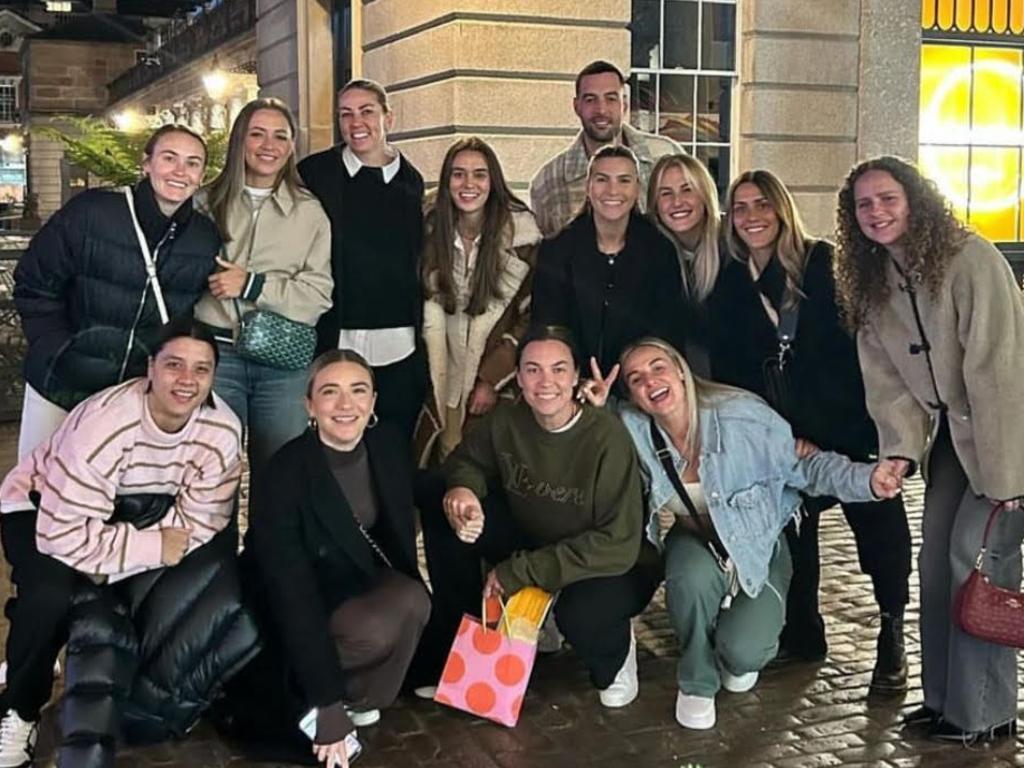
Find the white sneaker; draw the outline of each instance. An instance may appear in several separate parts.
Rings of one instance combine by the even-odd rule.
[[[549,610],[544,622],[539,629],[537,644],[537,649],[538,653],[555,653],[562,649],[564,641],[564,637],[558,628],[554,618],[554,610]]]
[[[630,644],[625,661],[615,677],[611,685],[599,692],[600,701],[603,706],[611,708],[623,707],[629,704],[637,697],[639,690],[637,671],[637,655],[635,635],[631,625],[630,630]]]
[[[675,709],[675,716],[678,723],[685,728],[697,730],[706,730],[714,727],[716,720],[715,700],[712,698],[688,695],[678,691]]]
[[[0,721],[0,768],[25,768],[31,766],[38,733],[38,722],[25,722],[14,710],[8,710]]]
[[[428,685],[414,688],[413,692],[416,697],[426,700],[433,700],[437,692],[437,686],[432,686]]]
[[[346,712],[355,727],[360,728],[374,725],[379,722],[381,718],[381,714],[379,709],[372,709],[360,711],[351,710],[346,707]]]
[[[740,675],[735,675],[723,668],[720,670],[721,684],[727,691],[735,693],[742,693],[751,690],[757,683],[759,676],[759,671],[750,672]]]

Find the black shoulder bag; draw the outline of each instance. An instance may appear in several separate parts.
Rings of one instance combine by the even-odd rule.
[[[665,442],[653,418],[649,417],[649,424],[651,439],[656,454],[673,487],[682,501],[699,532],[699,537],[708,547],[720,568],[726,572],[729,557],[718,542],[713,530],[707,520],[700,516],[673,464],[672,455]]]
[[[792,307],[780,309],[777,330],[778,351],[766,359],[762,367],[765,387],[766,400],[785,418],[791,422],[795,406],[795,398],[789,378],[788,367],[793,358],[792,346],[795,340],[799,316],[800,303],[798,300]]]

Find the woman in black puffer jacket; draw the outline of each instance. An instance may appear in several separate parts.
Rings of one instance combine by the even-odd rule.
[[[124,189],[98,189],[82,192],[57,211],[34,237],[15,270],[14,299],[29,346],[25,362],[26,390],[18,452],[20,458],[54,432],[68,411],[91,394],[127,379],[143,375],[153,343],[166,319],[189,314],[206,285],[222,241],[212,220],[192,208],[192,196],[202,179],[206,164],[206,146],[201,138],[186,127],[166,124],[153,133],[146,145],[142,165],[143,179],[131,188],[131,198],[142,233],[155,263],[164,312],[150,277]]]

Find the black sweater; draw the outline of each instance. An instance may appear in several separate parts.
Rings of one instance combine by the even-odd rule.
[[[331,222],[332,240],[333,307],[321,317],[318,326],[321,350],[336,347],[340,328],[371,329],[414,326],[418,328],[422,325],[422,295],[419,285],[419,259],[422,246],[422,199],[424,186],[421,174],[403,157],[397,174],[385,185],[380,168],[363,167],[351,178],[342,159],[342,145],[340,145],[305,158],[298,166],[299,173],[308,187],[320,201]]]
[[[654,335],[664,338],[682,349],[684,316],[680,269],[674,247],[645,217],[635,214],[630,216],[624,249],[612,259],[598,251],[596,230],[591,214],[582,214],[553,239],[541,244],[532,291],[532,313],[534,322],[563,325],[572,331],[585,361],[591,356],[596,357],[602,370],[606,375],[627,345],[641,336]]]
[[[861,460],[877,450],[877,433],[866,411],[864,388],[854,341],[840,324],[832,268],[833,246],[823,240],[812,245],[804,272],[799,318],[789,371],[795,409],[791,423],[796,436],[809,439],[823,449],[834,450]],[[764,397],[766,393],[763,371],[764,361],[778,352],[777,333],[764,308],[747,264],[731,258],[723,262],[723,272],[707,304],[711,322],[710,348],[712,371],[715,380],[747,389]],[[778,309],[781,299],[782,270],[774,258],[761,277],[761,288]]]

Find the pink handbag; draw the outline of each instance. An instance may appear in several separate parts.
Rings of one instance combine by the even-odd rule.
[[[536,642],[511,637],[499,628],[489,628],[486,621],[464,614],[433,699],[437,702],[513,728],[518,720],[537,652]],[[505,621],[506,614],[504,610],[497,623],[500,627]]]

